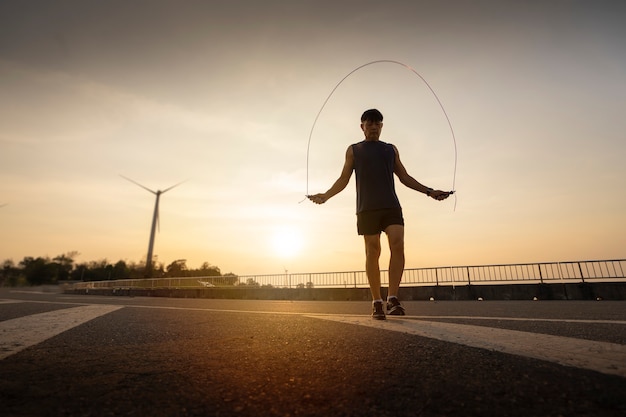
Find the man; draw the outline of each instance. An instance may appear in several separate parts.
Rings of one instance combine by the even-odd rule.
[[[364,236],[366,259],[366,272],[373,300],[372,315],[374,319],[382,320],[386,319],[381,292],[381,283],[379,261],[381,251],[380,234],[384,231],[387,235],[391,255],[389,267],[389,285],[386,309],[390,315],[404,315],[405,311],[398,298],[398,292],[405,265],[404,246],[404,223],[401,206],[395,191],[393,174],[397,176],[401,183],[436,200],[443,200],[453,193],[434,189],[423,185],[410,176],[401,162],[397,148],[393,145],[379,140],[383,125],[383,115],[376,109],[369,109],[362,114],[360,126],[365,136],[364,140],[348,147],[343,168],[338,179],[326,192],[308,196],[310,200],[317,204],[323,204],[346,187],[354,170],[356,175],[357,225],[358,234]]]

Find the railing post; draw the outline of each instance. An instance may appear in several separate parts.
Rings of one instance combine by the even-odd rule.
[[[580,263],[581,262],[577,262],[580,274],[581,274],[581,279],[584,284],[585,281],[582,269]]]

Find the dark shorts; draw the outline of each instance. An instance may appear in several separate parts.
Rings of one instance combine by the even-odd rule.
[[[379,234],[391,225],[405,225],[401,208],[392,208],[390,209],[385,209],[365,211],[357,214],[357,230],[359,235],[372,235]]]

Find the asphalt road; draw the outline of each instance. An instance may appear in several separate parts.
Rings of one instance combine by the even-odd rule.
[[[622,416],[626,414],[626,302],[590,301],[489,301],[407,302],[407,316],[379,322],[369,319],[369,302],[309,302],[105,297],[1,289],[0,294],[0,416],[492,416]]]

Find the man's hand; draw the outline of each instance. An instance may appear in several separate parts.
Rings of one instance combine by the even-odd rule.
[[[308,198],[313,202],[317,204],[321,204],[325,203],[328,199],[325,194],[326,193],[317,193],[319,194],[312,195],[308,195],[307,198]]]
[[[447,192],[449,191],[436,190],[432,190],[434,191],[430,191],[429,196],[434,199],[440,201],[444,200],[454,193],[453,191]]]

